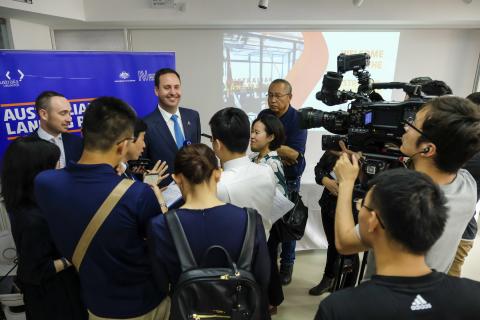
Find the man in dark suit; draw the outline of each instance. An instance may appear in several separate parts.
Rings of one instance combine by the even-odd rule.
[[[40,123],[39,127],[32,135],[37,136],[42,139],[56,144],[61,149],[60,166],[62,168],[70,161],[78,162],[83,149],[83,143],[81,138],[76,135],[68,133],[68,129],[72,121],[71,112],[71,107],[69,101],[62,94],[52,91],[44,91],[36,98],[35,107],[40,119]]]
[[[198,112],[191,109],[183,108],[178,107],[181,96],[181,82],[179,74],[173,69],[165,68],[157,71],[155,75],[155,94],[158,98],[158,104],[153,112],[147,115],[144,120],[147,125],[147,131],[145,137],[146,148],[144,155],[154,163],[160,160],[166,161],[168,166],[168,173],[173,173],[175,154],[184,144],[196,143],[200,142],[201,129],[200,120]],[[169,177],[161,182],[161,186],[167,185],[173,180]]]

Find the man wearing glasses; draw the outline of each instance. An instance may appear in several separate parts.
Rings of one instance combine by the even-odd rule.
[[[285,177],[289,191],[299,191],[301,177],[305,168],[305,161],[304,156],[307,137],[307,129],[299,129],[299,112],[294,108],[290,104],[292,97],[292,86],[287,80],[281,79],[276,79],[270,84],[267,96],[269,109],[263,110],[259,115],[266,113],[272,114],[279,118],[284,126],[286,137],[285,144],[278,148],[277,152],[284,164]],[[291,283],[295,254],[296,241],[288,241],[282,243],[282,248],[280,266],[280,275],[282,284],[285,285]]]
[[[480,312],[480,306],[477,300],[480,293],[480,283],[467,279],[455,278],[432,269],[426,261],[426,255],[439,240],[448,224],[448,205],[441,188],[426,175],[403,168],[398,168],[381,173],[369,182],[369,189],[364,199],[357,199],[356,204],[359,211],[359,226],[358,231],[363,246],[372,248],[376,256],[377,274],[368,281],[355,288],[348,288],[334,293],[321,302],[315,320],[350,319],[471,319]],[[359,164],[354,154],[351,161],[346,153],[336,163],[335,171],[339,184],[341,201],[336,208],[351,212],[352,189],[359,171]]]
[[[426,252],[426,262],[429,267],[437,271],[447,273],[454,259],[458,244],[475,208],[477,199],[476,183],[472,176],[462,166],[480,150],[480,110],[471,102],[462,98],[450,96],[445,96],[428,101],[417,113],[414,121],[405,121],[405,133],[402,138],[401,152],[411,159],[412,169],[427,175],[437,184],[444,193],[447,200],[448,214],[443,234],[438,239]],[[350,204],[353,187],[340,186],[335,221],[336,247],[341,254],[349,254],[366,250],[366,246],[353,221]],[[339,167],[337,176],[342,174],[343,167]],[[418,204],[413,202],[409,204],[412,209]],[[409,234],[409,230],[405,228],[404,233]],[[369,262],[369,268],[376,266]]]

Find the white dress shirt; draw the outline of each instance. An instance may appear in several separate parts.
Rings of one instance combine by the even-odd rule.
[[[177,142],[175,137],[174,126],[174,122],[171,118],[173,114],[168,112],[162,108],[160,107],[162,106],[158,105],[158,108],[162,115],[176,144],[176,142]],[[184,139],[186,140],[182,122],[181,115],[178,108],[177,107],[177,111],[174,114],[178,116],[178,120]]]
[[[223,164],[223,171],[219,182],[217,186],[217,194],[219,199],[225,202],[233,204],[240,207],[248,207],[256,209],[262,217],[265,229],[268,230],[271,228],[271,215],[273,200],[275,194],[276,182],[274,174],[271,168],[267,165],[254,163],[246,156],[228,161]]]
[[[60,161],[60,168],[64,168],[66,164],[66,161],[64,147],[61,133],[56,137],[55,137],[48,133],[43,129],[39,126],[37,132],[38,136],[42,139],[48,141],[57,145],[60,149],[61,153],[59,161]]]

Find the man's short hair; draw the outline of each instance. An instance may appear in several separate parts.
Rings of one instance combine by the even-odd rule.
[[[148,131],[147,130],[147,125],[142,119],[138,118],[137,118],[135,122],[133,135],[135,139],[135,142],[138,137],[139,137],[140,133]]]
[[[473,93],[472,93],[465,98],[480,106],[480,92],[475,92]]]
[[[429,96],[436,96],[451,95],[452,91],[450,87],[443,81],[439,80],[432,80],[421,84],[421,91],[425,94]]]
[[[133,134],[134,127],[136,119],[136,113],[126,102],[114,97],[101,97],[92,101],[87,108],[84,114],[84,119],[82,129],[84,140],[84,145],[87,150],[94,150],[107,151],[115,144]]]
[[[166,74],[175,74],[178,78],[180,82],[181,80],[179,73],[173,69],[169,68],[163,68],[156,71],[154,78],[155,83],[155,87],[159,87],[160,81],[160,76]]]
[[[40,109],[42,109],[47,110],[49,107],[50,99],[54,97],[61,97],[65,98],[65,96],[57,92],[53,91],[44,91],[38,95],[35,101],[35,106],[37,114],[38,114]]]
[[[377,211],[385,227],[385,231],[390,238],[401,245],[410,252],[419,255],[427,252],[442,235],[447,219],[446,199],[437,184],[433,182],[431,178],[422,173],[404,168],[399,168],[386,171],[378,175],[368,183],[371,189],[370,206]]]
[[[284,84],[284,85],[287,90],[287,94],[292,94],[292,87],[290,83],[287,80],[283,79],[276,79],[271,82],[270,86],[274,84]]]
[[[446,96],[433,99],[427,102],[422,108],[427,108],[427,112],[425,118],[422,129],[424,136],[419,137],[417,144],[430,141],[436,145],[437,151],[434,160],[437,167],[444,172],[455,173],[474,155],[480,151],[480,108],[470,101],[463,98],[451,96]]]
[[[420,76],[418,77],[412,78],[409,83],[413,85],[423,85],[425,83],[429,82],[433,80],[431,77],[425,76]]]
[[[229,151],[239,153],[246,152],[249,144],[250,136],[250,123],[247,114],[242,110],[237,108],[229,107],[220,110],[214,114],[209,123],[211,128],[212,138],[220,140],[225,145]]]

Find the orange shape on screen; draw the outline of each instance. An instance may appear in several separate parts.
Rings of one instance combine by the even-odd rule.
[[[299,109],[304,103],[311,92],[323,76],[325,71],[328,60],[328,48],[322,33],[320,32],[303,32],[304,44],[304,48],[303,52],[292,68],[287,74],[286,78],[291,84],[293,88],[293,95],[291,105]]]

